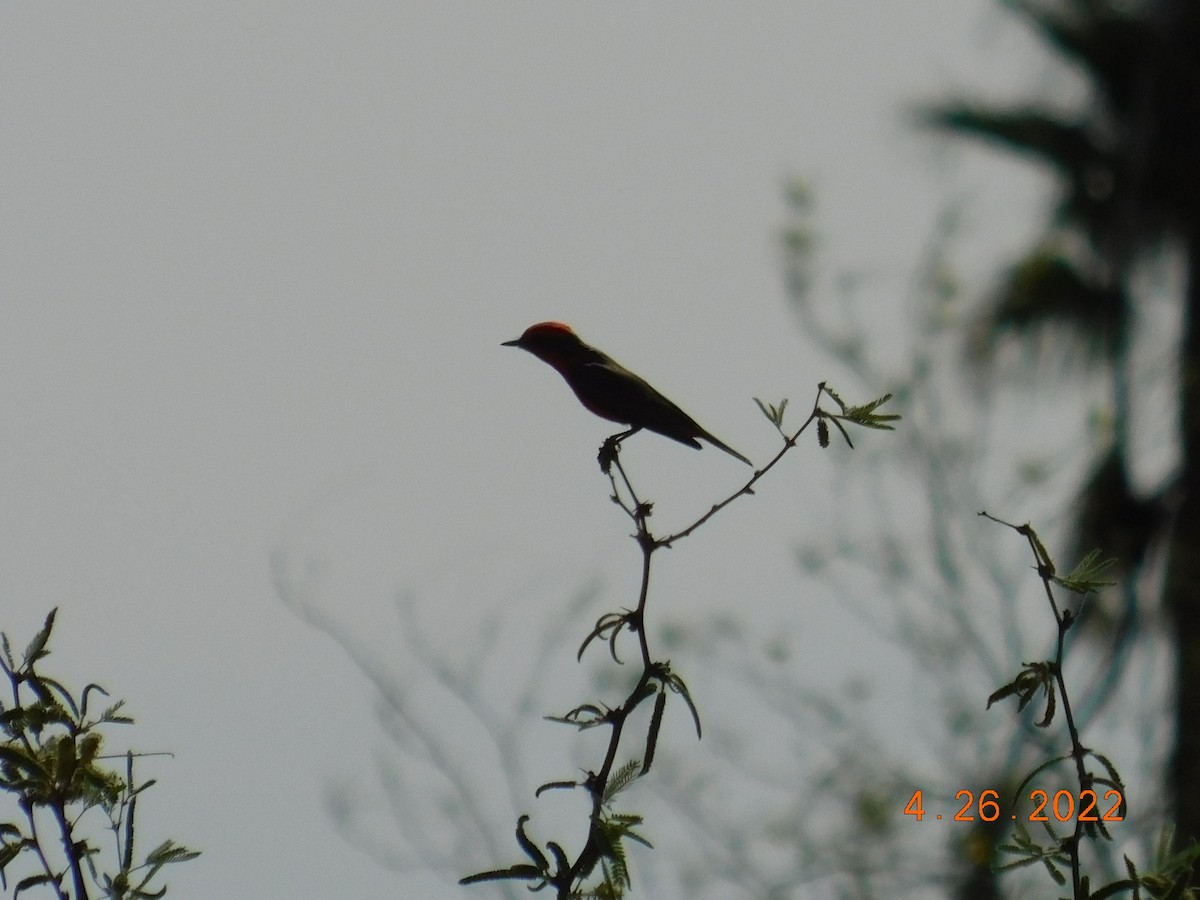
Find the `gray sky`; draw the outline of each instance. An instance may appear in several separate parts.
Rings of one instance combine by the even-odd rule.
[[[825,260],[864,272],[869,297],[899,296],[936,215],[952,191],[936,141],[905,126],[906,103],[996,83],[1022,70],[1028,43],[983,0],[836,2],[735,4],[208,3],[5,4],[0,7],[0,409],[5,420],[0,500],[0,626],[22,647],[52,605],[61,609],[50,667],[77,687],[93,679],[127,700],[138,724],[124,738],[139,749],[176,752],[146,766],[160,780],[144,805],[146,841],[169,835],[205,853],[171,874],[171,896],[238,898],[464,896],[450,873],[388,873],[337,837],[321,804],[322,786],[351,777],[369,786],[374,754],[387,751],[364,679],[334,644],[288,612],[271,586],[270,553],[319,572],[315,603],[382,652],[396,643],[396,593],[412,597],[432,642],[461,664],[474,621],[508,604],[551,603],[594,577],[610,581],[575,629],[581,636],[600,610],[627,602],[633,552],[593,460],[606,428],[577,407],[559,378],[530,357],[497,346],[536,320],[558,317],[654,382],[724,440],[758,460],[773,450],[773,433],[748,398],[791,396],[799,406],[826,372],[801,341],[785,303],[777,244],[785,179],[802,174],[816,187]],[[749,500],[689,549],[673,550],[660,603],[678,612],[688,596],[753,584],[764,595],[789,591],[798,576],[788,550],[800,526],[791,503],[820,469],[810,456],[775,483],[780,496]],[[685,520],[744,474],[727,456],[641,436],[629,443],[666,523]],[[993,213],[1036,222],[1036,208],[982,184],[969,225],[981,277],[1023,233]],[[505,841],[514,821],[502,804],[494,815]],[[537,769],[537,778],[564,777],[566,761]]]

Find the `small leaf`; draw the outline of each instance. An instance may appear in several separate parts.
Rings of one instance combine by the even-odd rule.
[[[145,859],[148,864],[158,866],[191,860],[201,855],[201,851],[193,851],[183,846],[176,844],[169,838],[149,853]]]
[[[24,891],[30,888],[45,884],[58,884],[57,879],[50,875],[44,874],[39,875],[30,876],[21,880],[15,887],[13,894],[14,899]]]
[[[541,872],[548,872],[549,862],[539,848],[527,836],[524,829],[525,824],[529,819],[529,815],[523,815],[519,817],[516,829],[516,838],[520,847],[538,867]]]
[[[695,727],[698,739],[702,739],[702,733],[700,720],[697,709],[685,684],[679,676],[673,673],[670,673],[666,683],[670,689],[681,696],[691,713]]]
[[[1041,861],[1054,881],[1060,886],[1066,883],[1065,875],[1058,870],[1051,859],[1043,857]]]
[[[1018,698],[1018,712],[1023,711],[1040,690],[1046,695],[1046,706],[1042,720],[1037,723],[1039,727],[1047,727],[1052,721],[1056,708],[1056,690],[1051,664],[1044,662],[1028,663],[1014,680],[993,692],[988,699],[988,709],[994,703],[1015,694]]]
[[[1103,754],[1093,750],[1088,753],[1103,765],[1112,781],[1112,787],[1123,789],[1123,781],[1115,767],[1109,759]]]
[[[64,786],[71,782],[76,771],[77,763],[76,748],[74,738],[68,734],[59,739],[55,747],[56,756],[54,777],[58,784]]]
[[[835,426],[839,431],[849,447],[853,450],[853,444],[847,432],[837,417],[833,417],[831,420]]]
[[[641,775],[648,773],[653,762],[655,750],[665,708],[666,698],[665,693],[660,691],[656,697],[647,736],[645,759],[641,769]]]
[[[21,853],[25,846],[24,842],[16,842],[12,843],[0,844],[0,874],[2,874],[4,869]]]
[[[57,608],[53,608],[47,616],[42,628],[34,637],[24,651],[23,658],[24,665],[28,667],[49,653],[45,650],[57,613]]]
[[[1056,691],[1051,681],[1047,681],[1045,689],[1046,701],[1044,716],[1036,725],[1043,728],[1049,727],[1053,720],[1056,709]]]
[[[900,420],[901,416],[897,414],[878,414],[874,411],[884,403],[891,399],[893,395],[889,393],[875,400],[863,405],[843,409],[843,418],[858,425],[879,430],[894,430],[888,422]]]
[[[1018,692],[1019,688],[1019,678],[998,689],[989,695],[986,708],[990,709],[993,704]]]
[[[486,871],[461,878],[458,883],[463,886],[482,882],[508,879],[517,880],[533,880],[541,877],[541,871],[532,865],[526,864],[517,864],[507,869]]]
[[[556,867],[554,872],[561,873],[569,871],[570,867],[566,854],[558,843],[553,841],[547,841],[547,847],[551,854],[554,858]]]
[[[782,432],[784,413],[788,403],[788,399],[784,398],[778,406],[771,404],[767,404],[755,396],[754,400],[763,414],[776,428]]]
[[[824,383],[822,383],[819,388],[826,393],[839,407],[842,413],[845,414],[847,410],[847,407],[838,394]]]
[[[599,707],[592,704],[584,704],[561,716],[544,716],[544,720],[571,725],[581,730],[585,730],[606,723],[611,711]]]
[[[616,652],[616,639],[622,628],[628,624],[634,613],[628,610],[624,610],[619,613],[606,613],[598,619],[592,631],[584,640],[577,653],[577,660],[581,660],[584,653],[589,644],[595,639],[606,636],[610,646],[610,653],[615,662],[622,663]]]
[[[80,716],[86,716],[89,696],[92,691],[96,691],[107,698],[108,694],[100,685],[94,683],[90,683],[81,691]]]
[[[580,786],[579,782],[571,781],[557,781],[541,784],[535,791],[535,798],[540,796],[545,791],[559,789],[573,789]]]
[[[1052,580],[1060,586],[1079,594],[1093,593],[1102,587],[1114,585],[1116,582],[1108,580],[1101,580],[1100,576],[1118,562],[1115,557],[1100,560],[1100,551],[1094,548],[1079,562],[1071,573],[1063,578],[1052,576]]]
[[[603,795],[602,804],[606,806],[610,804],[613,798],[639,777],[639,770],[643,771],[640,763],[636,760],[630,760],[614,772],[610,776]]]

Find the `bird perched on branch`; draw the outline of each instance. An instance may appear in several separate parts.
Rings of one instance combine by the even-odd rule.
[[[630,426],[629,430],[610,439],[615,444],[644,428],[697,449],[701,448],[698,437],[749,465],[751,461],[709,433],[687,414],[643,379],[625,368],[604,353],[584,343],[567,324],[550,321],[532,325],[518,338],[501,344],[526,350],[553,367],[562,375],[584,407],[600,417]]]

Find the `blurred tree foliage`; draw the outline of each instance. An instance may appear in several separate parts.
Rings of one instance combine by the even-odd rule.
[[[1083,491],[1075,523],[1079,547],[1102,547],[1121,558],[1127,582],[1132,585],[1154,556],[1165,569],[1161,600],[1172,621],[1176,653],[1176,737],[1167,793],[1173,803],[1178,843],[1200,838],[1200,5],[1193,0],[1042,0],[1007,0],[1006,4],[1028,21],[1043,41],[1086,79],[1091,96],[1083,109],[1068,114],[1036,104],[997,106],[963,100],[935,106],[922,113],[926,122],[954,133],[982,139],[1045,164],[1059,177],[1059,200],[1041,238],[1015,266],[983,315],[972,350],[983,362],[1007,335],[1026,337],[1056,325],[1078,339],[1110,377],[1114,427]],[[1150,261],[1165,259],[1183,270],[1180,343],[1160,349],[1173,365],[1177,406],[1178,463],[1171,475],[1149,489],[1139,488],[1134,473],[1138,413],[1147,397],[1131,371],[1131,350],[1151,309],[1136,276]]]

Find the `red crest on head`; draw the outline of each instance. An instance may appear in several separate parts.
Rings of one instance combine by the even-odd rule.
[[[574,335],[573,329],[568,325],[564,323],[556,321],[545,321],[528,327],[524,332],[522,336],[523,339],[529,337],[540,335],[546,336],[558,334],[559,335],[565,334]]]
[[[529,326],[518,339],[503,342],[502,346],[512,346],[526,350],[562,372],[570,363],[578,361],[581,353],[589,351],[595,353],[588,348],[567,324],[555,321],[546,321]]]

